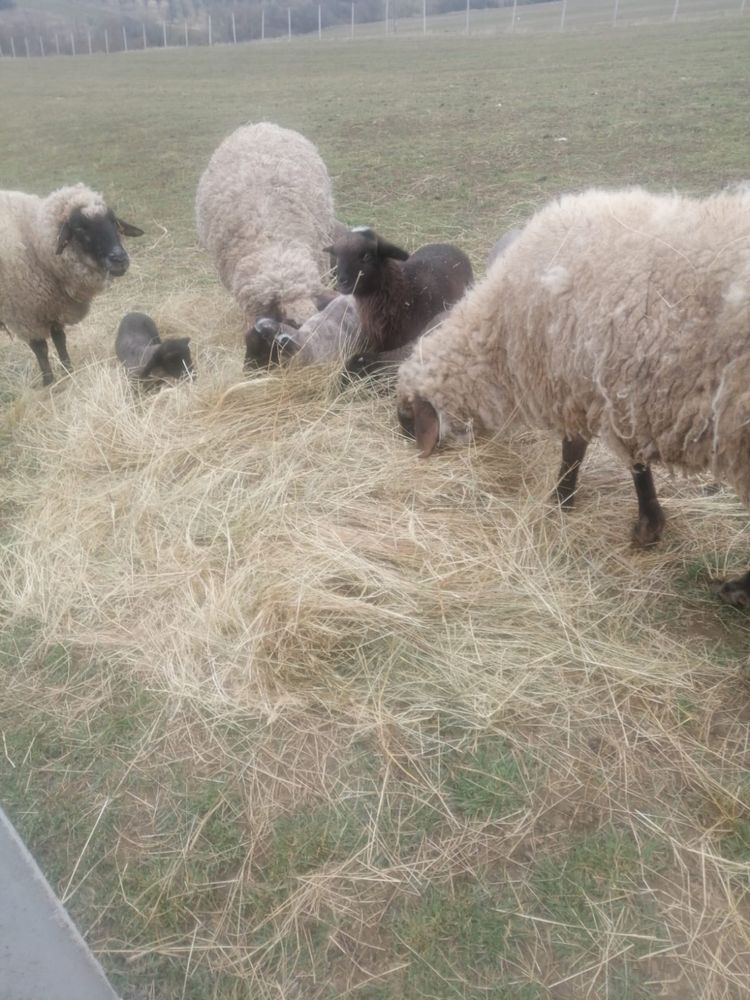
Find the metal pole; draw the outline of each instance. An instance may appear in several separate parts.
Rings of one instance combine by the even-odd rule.
[[[563,0],[561,14],[560,32],[564,31],[566,12],[567,4],[567,0]]]
[[[55,37],[56,53],[59,57],[60,53],[59,37],[57,33],[56,32],[54,37]]]
[[[124,24],[122,27],[123,47],[123,51],[127,52],[128,50],[127,36]]]
[[[41,56],[43,57],[45,56],[45,52],[43,39],[41,35],[39,36],[40,52]]]
[[[616,26],[618,16],[619,0],[614,0],[613,21],[613,27]]]
[[[147,47],[147,38],[146,33],[145,22],[142,22],[142,31],[143,47],[144,51]]]
[[[352,1],[351,8],[351,39],[355,38],[354,37],[355,15],[355,5]]]
[[[189,43],[188,30],[187,20],[185,18],[184,25],[184,30],[185,48],[189,47]]]
[[[265,10],[263,6],[261,9],[261,41],[265,41]]]
[[[109,48],[109,42],[108,31],[105,27],[104,31],[105,47],[105,51],[107,55],[108,55],[110,51]]]
[[[389,9],[389,0],[385,0],[385,32],[387,35],[388,31]]]
[[[12,35],[10,39],[11,53],[13,58],[17,58],[16,57],[15,45],[13,36]]]
[[[233,10],[231,16],[232,26],[232,30],[233,44],[237,45],[236,28],[235,14]]]
[[[30,52],[28,40],[27,36],[24,36],[24,40],[26,56],[28,58],[30,58]]]
[[[516,20],[517,6],[517,0],[513,0],[512,20],[511,31],[515,31]]]
[[[291,8],[288,8],[288,41],[291,41],[292,34],[291,33]]]
[[[320,40],[322,37],[322,23],[321,6],[319,3],[318,8],[318,39]]]
[[[212,19],[210,13],[208,16],[208,45],[212,47]]]
[[[673,24],[676,20],[679,7],[679,0],[675,0],[674,6],[671,19]]]
[[[166,48],[167,46],[167,37],[166,22],[164,21],[162,22],[163,32],[163,47]]]
[[[92,55],[92,41],[91,30],[87,28],[87,33],[88,51],[89,55]]]
[[[74,57],[76,55],[75,42],[74,36],[72,32],[70,33],[71,49],[71,53]]]
[[[426,34],[427,20],[427,14],[426,10],[427,6],[426,0],[423,0],[422,9],[422,19],[423,35]]]
[[[466,7],[465,28],[465,32],[468,36],[469,33],[470,19],[470,4],[471,0],[466,0]]]
[[[740,9],[740,14],[743,15],[745,11],[746,4],[746,0],[742,0],[741,6]]]

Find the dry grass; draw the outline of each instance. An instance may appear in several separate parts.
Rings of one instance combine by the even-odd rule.
[[[4,414],[13,476],[4,483],[5,509],[14,513],[0,568],[2,610],[8,632],[36,623],[8,695],[59,721],[92,723],[111,699],[110,680],[153,695],[162,709],[104,799],[92,799],[87,832],[95,835],[98,810],[119,799],[124,811],[110,848],[119,861],[166,855],[152,909],[128,897],[140,923],[139,940],[122,940],[119,929],[90,928],[104,952],[140,962],[155,952],[229,977],[215,996],[263,996],[406,995],[477,996],[589,996],[740,997],[748,987],[747,862],[721,853],[747,818],[747,626],[743,617],[714,603],[701,577],[743,564],[747,518],[731,495],[703,496],[701,483],[660,480],[670,520],[663,546],[647,554],[630,550],[628,537],[634,504],[628,476],[596,451],[585,468],[578,512],[565,518],[547,504],[557,462],[556,443],[519,433],[423,462],[397,432],[391,401],[362,392],[339,395],[332,372],[264,373],[242,380],[237,314],[221,293],[181,291],[156,311],[163,326],[200,333],[196,382],[138,398],[109,354],[119,306],[106,300],[72,345],[80,370],[48,393],[27,386],[34,361],[23,344],[11,348],[5,392],[14,399]],[[170,783],[149,784],[156,760],[198,787],[209,775],[218,792],[206,808],[196,806],[181,846],[158,833]],[[449,906],[459,907],[448,933],[499,919],[493,961],[484,969],[471,938],[467,963],[440,969],[430,955]],[[47,687],[38,657],[58,643],[75,653],[63,683]],[[202,837],[218,871],[193,885],[189,865]],[[569,864],[578,903],[545,882],[563,877]],[[84,848],[68,879],[68,893],[88,870]],[[186,884],[206,910],[180,909]],[[169,930],[161,909],[186,917]]]

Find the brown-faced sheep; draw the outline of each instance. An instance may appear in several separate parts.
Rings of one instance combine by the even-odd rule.
[[[559,498],[569,505],[588,442],[596,435],[631,468],[639,504],[634,539],[645,546],[659,540],[665,518],[656,496],[650,468],[655,461],[688,472],[709,471],[732,486],[746,505],[750,505],[750,264],[750,191],[722,193],[706,199],[654,195],[639,188],[609,192],[596,190],[559,199],[537,213],[486,276],[454,309],[438,331],[421,342],[399,372],[398,406],[401,425],[414,435],[424,456],[442,442],[466,440],[474,429],[496,430],[515,420],[558,433],[564,442]],[[732,604],[750,605],[749,573],[720,587],[720,597]]]
[[[120,235],[143,236],[142,230],[120,219],[107,207],[102,196],[81,184],[57,189],[44,198],[15,191],[0,191],[0,325],[27,342],[36,356],[46,386],[53,381],[46,340],[51,338],[63,366],[70,372],[71,364],[66,345],[65,325],[78,323],[88,312],[93,297],[103,289],[110,278],[123,275],[129,267],[129,258],[120,241]]]

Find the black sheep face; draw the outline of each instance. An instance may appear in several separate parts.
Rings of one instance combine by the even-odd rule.
[[[124,275],[129,265],[129,258],[120,240],[120,235],[137,236],[143,235],[143,231],[120,219],[110,210],[103,214],[88,216],[78,208],[73,211],[60,230],[56,250],[57,255],[62,253],[66,246],[73,245],[100,269],[115,277]]]
[[[336,257],[337,289],[343,293],[363,296],[374,293],[382,287],[386,261],[390,259],[402,261],[408,259],[409,254],[400,248],[382,239],[371,228],[352,230],[329,247],[324,248],[324,252],[330,253]]]
[[[157,348],[154,358],[155,363],[154,368],[162,377],[174,379],[189,378],[195,373],[189,346],[190,337],[183,338],[171,338],[162,342]]]

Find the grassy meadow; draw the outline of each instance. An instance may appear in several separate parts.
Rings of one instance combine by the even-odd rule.
[[[701,194],[747,176],[750,17],[582,33],[257,45],[92,58],[1,61],[3,186],[39,192],[82,178],[147,235],[129,242],[133,264],[68,337],[76,374],[42,391],[29,347],[5,338],[0,376],[0,799],[125,1000],[331,1000],[335,998],[475,1000],[694,1000],[744,999],[750,988],[749,619],[712,598],[709,579],[744,567],[750,546],[747,515],[730,492],[658,473],[669,524],[659,548],[643,553],[628,544],[636,504],[629,475],[599,449],[586,460],[576,513],[563,517],[547,503],[559,459],[557,442],[519,430],[422,462],[397,431],[393,402],[357,389],[341,394],[330,370],[242,375],[241,318],[194,241],[193,200],[198,177],[220,138],[243,121],[271,119],[315,140],[333,176],[339,217],[352,224],[369,223],[410,249],[436,238],[464,246],[479,273],[496,237],[559,191],[632,183]],[[119,316],[135,307],[152,313],[166,333],[190,333],[200,378],[152,397],[134,397],[112,357]]]

